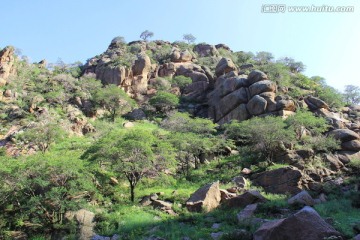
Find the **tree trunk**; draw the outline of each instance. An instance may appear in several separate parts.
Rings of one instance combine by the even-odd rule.
[[[130,190],[131,196],[131,200],[133,203],[135,199],[135,195],[134,191],[135,187],[131,182],[130,184]]]

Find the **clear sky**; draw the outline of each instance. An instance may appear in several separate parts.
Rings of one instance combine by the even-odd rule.
[[[181,40],[184,33],[191,33],[197,38],[196,42],[207,42],[212,44],[225,43],[235,51],[269,51],[279,58],[287,56],[303,62],[307,67],[305,74],[309,76],[319,75],[325,78],[328,84],[340,90],[347,84],[360,85],[360,78],[358,73],[360,50],[360,1],[354,0],[232,0],[96,0],[0,0],[1,17],[0,38],[0,47],[12,45],[18,48],[34,62],[45,58],[50,62],[56,62],[59,57],[66,63],[78,61],[84,62],[89,58],[103,52],[114,36],[123,36],[128,41],[138,40],[141,32],[147,29],[155,33],[153,39],[161,39],[170,41]],[[354,6],[354,12],[350,13],[309,12],[261,13],[262,5],[271,3],[284,4],[288,6],[319,6],[323,5],[336,6]]]

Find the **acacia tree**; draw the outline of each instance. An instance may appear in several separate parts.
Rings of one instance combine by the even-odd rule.
[[[38,147],[41,152],[44,153],[50,148],[51,144],[55,142],[63,136],[65,135],[65,131],[60,128],[58,124],[54,123],[41,122],[25,131],[24,133],[20,135],[20,139],[24,140],[24,141],[34,145]]]
[[[344,96],[346,103],[351,104],[359,104],[360,102],[360,87],[352,85],[346,85],[345,87]]]
[[[137,129],[132,129],[128,130],[123,130],[106,135],[93,145],[89,149],[82,157],[98,162],[101,166],[108,162],[110,168],[116,173],[126,178],[129,182],[130,188],[131,201],[134,202],[135,196],[135,189],[140,180],[150,172],[158,170],[162,168],[171,166],[173,162],[173,153],[171,145],[155,136],[154,134],[149,131]]]
[[[150,31],[146,30],[145,31],[141,33],[140,38],[144,40],[145,41],[147,41],[147,39],[153,37],[154,35],[154,33]]]
[[[300,140],[303,136],[306,130],[309,130],[312,134],[317,135],[318,135],[328,130],[329,126],[324,118],[320,117],[316,117],[313,113],[303,110],[299,110],[295,115],[291,116],[284,121],[290,126],[294,128],[296,135],[297,140]]]
[[[183,37],[184,40],[188,42],[188,44],[191,44],[195,42],[196,38],[197,37],[195,37],[191,34],[184,34]]]
[[[94,95],[93,100],[95,104],[108,110],[110,115],[110,119],[114,122],[115,121],[115,117],[121,114],[123,114],[127,111],[131,110],[132,107],[135,106],[135,101],[128,96],[123,90],[115,85],[111,84],[105,87],[98,90]]]
[[[289,143],[293,141],[295,137],[293,129],[287,127],[286,123],[279,117],[268,116],[263,118],[255,117],[245,121],[240,122],[234,121],[229,124],[225,125],[226,132],[225,133],[228,137],[237,141],[245,145],[248,145],[252,147],[252,151],[258,152],[270,162],[272,161],[273,157],[278,149],[281,143]]]

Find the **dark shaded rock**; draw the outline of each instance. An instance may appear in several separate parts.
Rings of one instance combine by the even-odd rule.
[[[300,170],[294,167],[285,167],[277,169],[268,171],[252,175],[252,179],[253,183],[261,186],[268,192],[282,194],[288,193],[295,194],[302,190],[302,179],[303,175]]]
[[[251,99],[247,104],[247,109],[250,114],[256,116],[261,114],[265,112],[267,106],[267,102],[265,99],[258,95],[256,95],[251,98]]]
[[[352,151],[360,151],[360,141],[358,140],[350,140],[352,141],[343,142],[341,145],[341,146],[343,150]]]
[[[293,205],[299,204],[302,205],[309,206],[313,206],[315,203],[315,201],[310,195],[307,191],[304,190],[299,193],[293,196],[289,199],[288,200],[288,204]]]
[[[329,106],[322,100],[318,98],[311,96],[309,96],[304,99],[306,103],[311,110],[316,110],[322,108],[329,109]]]
[[[266,200],[260,193],[260,192],[253,190],[248,190],[248,191],[242,194],[230,199],[226,200],[224,203],[227,207],[234,208],[242,208],[250,204],[265,202]]]
[[[341,141],[342,142],[348,142],[348,141],[360,139],[360,135],[355,132],[348,129],[336,129],[329,132],[329,135],[333,136],[336,139]]]
[[[251,85],[250,86],[249,88],[250,96],[258,95],[265,92],[275,92],[276,90],[276,86],[275,82],[268,80],[263,80],[258,82],[257,82]]]
[[[268,78],[266,74],[265,73],[258,70],[255,70],[253,71],[248,75],[247,84],[249,86],[255,83],[263,80],[267,80]]]
[[[246,206],[241,212],[237,214],[237,219],[240,224],[250,219],[254,216],[254,214],[257,209],[258,204],[256,202],[255,204],[251,204]]]
[[[287,239],[296,240],[317,240],[330,239],[330,237],[338,237],[332,239],[336,239],[340,240],[343,239],[340,233],[336,231],[333,227],[324,221],[320,216],[313,208],[307,206],[302,209],[293,215],[285,219],[276,220],[263,224],[254,234],[254,240],[289,240]]]

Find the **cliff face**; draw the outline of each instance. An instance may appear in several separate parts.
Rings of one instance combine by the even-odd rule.
[[[4,86],[6,83],[6,81],[10,75],[14,73],[15,70],[13,65],[14,65],[15,58],[14,57],[14,48],[9,46],[0,51],[0,86]]]

